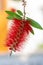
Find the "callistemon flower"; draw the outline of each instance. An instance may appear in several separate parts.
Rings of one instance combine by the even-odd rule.
[[[13,12],[9,11],[5,11],[9,14],[8,19],[11,19],[12,21],[11,26],[8,27],[10,27],[8,31],[6,42],[6,44],[9,48],[11,50],[16,51],[20,50],[21,46],[22,48],[23,43],[25,40],[27,36],[27,34],[28,36],[30,31],[33,35],[34,33],[34,32],[31,26],[32,26],[39,29],[43,29],[37,22],[27,17],[27,19],[23,19],[22,17],[23,15],[21,11],[19,10],[18,9],[15,13],[13,9]]]
[[[29,34],[29,30],[32,31],[32,29],[28,22],[23,20],[22,20],[15,19],[11,21],[13,22],[11,26],[8,34],[7,40],[6,44],[7,42],[7,45],[10,49],[19,50],[22,45],[22,43],[25,39],[25,37]],[[12,47],[13,44],[13,49]]]
[[[11,7],[10,11],[14,12],[18,11],[16,9],[12,8]]]

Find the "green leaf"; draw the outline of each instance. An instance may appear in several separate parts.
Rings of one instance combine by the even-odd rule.
[[[31,33],[34,35],[34,31],[32,29]]]
[[[22,17],[15,13],[14,14],[14,18],[19,19],[20,19],[21,21]]]
[[[9,15],[14,15],[14,12],[10,11],[4,11]]]
[[[21,16],[14,12],[8,11],[5,12],[10,16],[6,17],[9,19],[14,19],[14,18],[22,20],[21,19],[23,18]]]
[[[32,26],[36,28],[41,29],[43,30],[43,29],[40,24],[35,21],[32,19],[27,17],[27,19]]]
[[[19,10],[17,10],[17,12],[18,14],[23,16],[23,13]]]
[[[28,25],[28,29],[34,36],[34,32],[31,26],[32,25]]]
[[[12,16],[8,16],[7,19],[12,20],[15,18]]]
[[[31,31],[29,30],[34,36],[34,33],[33,28]]]

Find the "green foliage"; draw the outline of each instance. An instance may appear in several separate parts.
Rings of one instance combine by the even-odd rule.
[[[39,44],[38,47],[39,49],[43,49],[43,44]]]
[[[29,20],[30,25],[31,25],[36,28],[39,29],[43,29],[40,24],[35,21],[32,19],[27,17],[28,22]]]
[[[22,17],[20,15],[15,12],[8,11],[4,11],[10,16],[6,17],[9,19],[15,19],[13,18],[20,19],[21,21]]]
[[[21,20],[22,20],[23,14],[20,10],[15,11],[17,12],[7,11],[5,11],[8,15],[7,19],[13,20],[15,18]],[[43,29],[39,23],[38,23],[34,20],[30,18],[26,17],[28,19],[25,19],[29,21],[27,22],[32,26],[38,29],[39,29],[43,30]],[[32,28],[30,27],[31,30],[29,30],[33,35],[34,33],[34,32]]]
[[[30,31],[34,36],[34,32],[32,28],[32,31]]]
[[[17,10],[17,13],[22,16],[23,16],[23,13],[19,10]]]

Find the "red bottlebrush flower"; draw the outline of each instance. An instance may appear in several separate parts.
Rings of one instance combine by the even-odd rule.
[[[26,21],[25,26],[26,27],[24,27],[27,33],[27,35],[29,31],[34,34],[33,30],[30,24],[31,23],[27,23],[30,21]]]
[[[16,9],[13,8],[9,9],[13,12],[16,12]]]
[[[9,32],[7,36],[7,42],[6,40],[7,45],[11,51],[11,49],[12,49],[16,51],[17,50],[19,50],[23,43],[22,43],[25,39],[26,35],[30,34],[29,33],[29,29],[31,32],[32,29],[28,22],[29,21],[17,20],[19,19],[14,19],[12,22],[14,23],[12,24],[10,30],[9,28]]]
[[[20,46],[21,47],[23,43],[22,43],[25,39],[28,34],[29,34],[29,30],[33,35],[34,33],[34,32],[31,26],[36,27],[34,28],[42,29],[43,31],[43,28],[39,25],[41,24],[39,24],[35,21],[32,19],[28,17],[26,17],[25,7],[26,3],[25,0],[23,0],[24,12],[23,14],[22,11],[18,10],[16,12],[16,10],[12,8],[11,11],[6,11],[6,12],[8,15],[7,19],[12,20],[12,24],[13,23],[10,29],[9,30],[7,37],[7,42],[6,40],[7,46],[8,46],[10,50],[17,51],[15,50],[20,50]],[[25,20],[22,20],[23,19]]]

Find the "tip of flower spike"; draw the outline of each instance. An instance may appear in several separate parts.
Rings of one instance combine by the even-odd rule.
[[[12,8],[11,7],[10,11],[15,12],[16,12],[16,9]]]
[[[12,48],[8,48],[11,50],[12,50]]]

